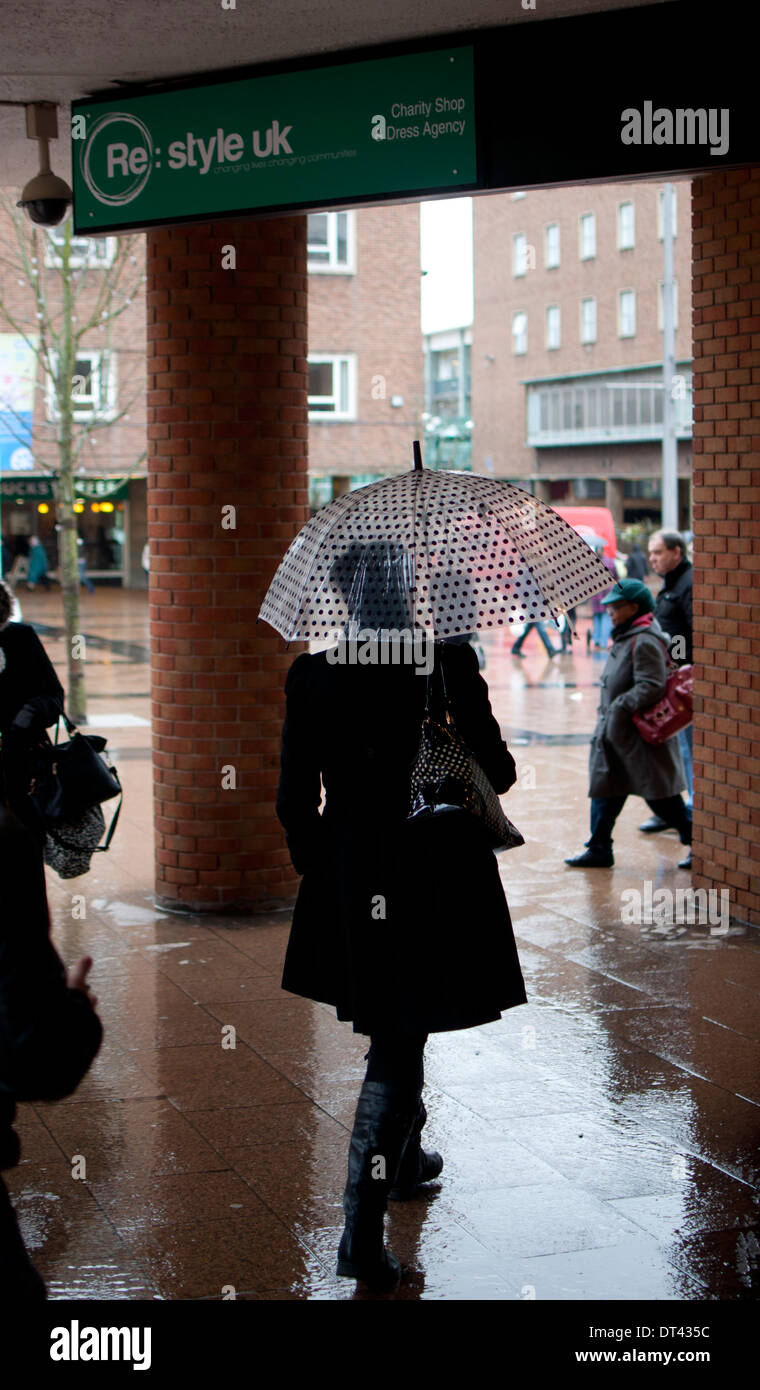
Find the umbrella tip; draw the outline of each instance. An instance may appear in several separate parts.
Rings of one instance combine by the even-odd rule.
[[[421,450],[419,440],[414,440],[413,445],[414,471],[422,471],[423,466],[422,461]]]

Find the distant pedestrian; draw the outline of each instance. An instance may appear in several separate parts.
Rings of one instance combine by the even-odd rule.
[[[638,541],[634,543],[627,560],[627,571],[628,577],[640,580],[644,580],[649,572],[649,565]]]
[[[84,543],[82,538],[78,537],[77,541],[78,551],[78,572],[80,584],[85,587],[90,594],[94,593],[94,587],[87,573],[87,564],[84,549]]]
[[[29,556],[27,578],[27,586],[32,591],[39,583],[47,591],[50,587],[47,556],[44,547],[36,536],[30,536],[29,541]]]
[[[692,592],[693,584],[693,568],[689,559],[685,537],[677,532],[661,531],[653,534],[649,541],[649,561],[654,572],[663,579],[663,585],[656,597],[655,615],[662,628],[670,638],[670,656],[675,665],[691,664],[693,648]],[[678,733],[679,744],[687,783],[687,806],[693,806],[693,724]],[[638,828],[649,834],[666,828],[659,817],[653,817]],[[691,868],[690,852],[681,867]]]
[[[593,643],[596,650],[607,650],[609,643],[612,626],[612,622],[608,609],[605,605],[604,600],[605,590],[591,598]],[[618,576],[617,567],[613,559],[604,555],[604,543],[595,546],[596,553],[610,573],[611,579],[616,580]]]
[[[533,621],[526,624],[522,633],[512,646],[510,655],[519,657],[523,656],[522,647],[526,638],[533,628],[537,631],[548,656],[553,657],[559,655],[560,649],[555,649],[550,640],[546,627],[543,622]]]
[[[585,852],[564,861],[572,867],[613,867],[612,831],[628,795],[642,796],[656,815],[678,830],[682,844],[691,845],[691,813],[680,796],[685,780],[677,739],[673,738],[660,745],[650,745],[640,734],[631,716],[657,702],[665,693],[667,674],[667,640],[654,615],[654,601],[648,588],[642,581],[627,579],[617,583],[605,600],[613,618],[612,645],[601,679],[602,694],[590,755],[591,834]]]

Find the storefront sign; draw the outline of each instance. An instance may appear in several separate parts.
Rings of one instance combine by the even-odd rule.
[[[81,234],[171,222],[202,215],[217,217],[257,209],[313,206],[333,201],[429,190],[460,189],[475,185],[477,177],[474,114],[473,48],[455,48],[193,86],[115,100],[72,103],[72,156],[75,232]]]
[[[0,495],[4,500],[35,501],[55,501],[55,496],[53,481],[50,477],[28,476],[6,476],[0,478]],[[75,493],[76,497],[86,501],[122,501],[127,499],[130,479],[125,477],[97,478],[77,478]]]

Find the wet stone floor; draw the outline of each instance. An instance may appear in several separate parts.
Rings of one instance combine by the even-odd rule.
[[[518,765],[519,781],[505,803],[528,843],[499,857],[530,1002],[492,1025],[431,1038],[426,1054],[427,1137],[446,1159],[442,1177],[424,1198],[390,1205],[388,1242],[409,1271],[394,1299],[483,1300],[751,1300],[760,1286],[758,1215],[760,1104],[760,933],[722,918],[716,903],[704,922],[678,921],[678,909],[650,922],[631,920],[632,895],[689,889],[676,836],[638,833],[648,808],[630,799],[617,826],[614,871],[576,871],[562,863],[587,837],[586,753],[602,660],[578,640],[572,655],[547,659],[532,635],[519,662],[497,638],[487,647],[491,700]],[[371,1298],[334,1273],[349,1134],[367,1043],[324,1006],[286,995],[278,984],[288,931],[287,913],[259,920],[171,915],[153,905],[146,595],[99,591],[83,598],[83,629],[89,636],[90,725],[106,733],[126,788],[115,844],[84,879],[65,883],[47,871],[55,942],[67,964],[88,952],[107,1039],[90,1073],[69,1101],[20,1107],[22,1162],[6,1175],[29,1249],[54,1298],[204,1301],[230,1292],[251,1300]],[[22,596],[25,619],[35,622],[60,670],[64,659],[57,594]],[[86,894],[86,918],[72,920],[71,893]],[[235,1049],[220,1046],[223,1027],[236,1029]]]

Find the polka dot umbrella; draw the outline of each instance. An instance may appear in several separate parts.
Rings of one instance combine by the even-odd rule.
[[[609,571],[577,532],[545,503],[504,480],[424,469],[416,442],[414,469],[345,494],[320,510],[298,533],[279,566],[258,614],[288,640],[333,640],[349,630],[368,632],[422,628],[442,638],[545,619],[555,620],[591,595],[609,588]]]

